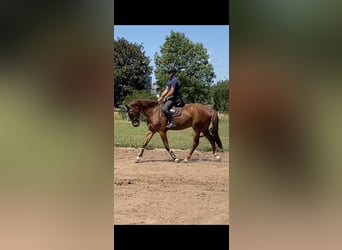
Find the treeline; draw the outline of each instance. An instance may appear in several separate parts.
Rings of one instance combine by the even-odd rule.
[[[192,103],[197,102],[213,106],[216,110],[225,111],[229,111],[229,80],[224,80],[214,83],[213,79],[216,77],[213,67],[209,62],[209,55],[206,49],[201,43],[194,43],[187,38],[184,33],[175,32],[171,31],[170,35],[166,37],[165,42],[161,47],[160,53],[155,53],[154,58],[154,62],[156,66],[154,70],[156,81],[152,83],[152,78],[151,76],[153,69],[150,65],[151,59],[145,55],[144,46],[130,42],[123,38],[119,38],[114,41],[114,106],[117,107],[122,104],[126,104],[133,99],[142,98],[157,99],[157,95],[165,88],[168,76],[166,72],[168,68],[175,66],[180,83],[182,97],[185,103]]]

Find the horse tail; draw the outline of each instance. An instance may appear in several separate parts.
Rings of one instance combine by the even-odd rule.
[[[212,128],[210,130],[212,137],[213,135],[214,140],[220,149],[223,150],[222,143],[218,133],[219,125],[219,120],[218,113],[214,110],[213,109],[211,118]]]

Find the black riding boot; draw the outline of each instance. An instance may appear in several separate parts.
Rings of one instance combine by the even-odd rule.
[[[176,123],[175,123],[171,114],[168,114],[166,115],[168,120],[168,124],[166,126],[167,130],[168,129],[172,128],[176,126]]]

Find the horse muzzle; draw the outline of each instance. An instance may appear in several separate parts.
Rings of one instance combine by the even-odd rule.
[[[138,127],[140,125],[140,121],[138,120],[134,120],[133,122],[132,120],[132,124],[134,127]]]

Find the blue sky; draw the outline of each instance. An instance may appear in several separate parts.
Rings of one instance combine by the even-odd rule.
[[[156,52],[160,55],[160,48],[165,42],[165,38],[170,35],[171,30],[184,33],[186,37],[195,43],[202,43],[205,49],[206,48],[209,55],[209,61],[213,66],[216,77],[213,82],[229,79],[229,25],[114,25],[114,39],[120,38],[124,38],[132,43],[143,44],[145,55],[151,59],[151,65],[155,70],[154,59],[154,55]],[[155,77],[153,73],[152,77],[152,81],[155,82]]]

